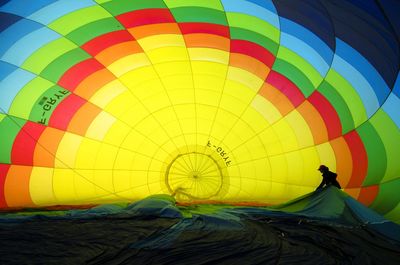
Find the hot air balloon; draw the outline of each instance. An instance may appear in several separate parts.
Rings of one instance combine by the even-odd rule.
[[[87,205],[137,201],[156,194],[170,194],[181,203],[210,202],[254,205],[283,203],[313,191],[322,180],[317,167],[323,163],[336,173],[344,191],[360,202],[395,222],[400,222],[400,106],[400,84],[399,5],[396,1],[228,0],[79,0],[46,0],[34,1],[12,0],[0,2],[0,204],[3,210],[61,205]]]
[[[175,193],[182,200],[246,201],[280,203],[312,191],[319,181],[317,165],[325,163],[338,172],[340,181],[348,193],[393,220],[399,220],[399,165],[395,160],[400,157],[398,60],[399,47],[394,25],[381,14],[372,15],[372,7],[344,2],[337,6],[329,2],[321,2],[255,1],[77,1],[39,1],[27,5],[22,1],[9,1],[1,6],[1,60],[0,117],[1,207],[20,207],[96,203],[140,199],[152,194]],[[306,6],[308,14],[301,13],[301,6]],[[347,16],[354,10],[361,16]],[[368,23],[362,16],[368,16]]]

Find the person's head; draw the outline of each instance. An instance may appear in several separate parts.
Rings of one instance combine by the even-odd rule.
[[[328,167],[324,165],[319,165],[321,166],[317,169],[321,172],[325,172],[329,170],[329,168]]]

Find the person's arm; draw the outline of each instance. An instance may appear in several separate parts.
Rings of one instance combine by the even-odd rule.
[[[320,184],[317,188],[316,190],[320,190],[326,183],[326,182],[325,178],[323,178]]]

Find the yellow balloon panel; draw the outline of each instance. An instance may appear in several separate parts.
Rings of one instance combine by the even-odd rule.
[[[314,142],[312,134],[310,128],[309,128],[307,123],[302,116],[298,111],[294,110],[287,115],[286,114],[285,119],[288,123],[296,136],[298,147],[301,148],[312,146],[314,145]]]
[[[163,48],[159,48],[152,50],[147,51],[146,53],[148,57],[156,69],[156,65],[171,62],[188,61],[189,59],[188,54],[186,48],[182,47],[167,47]]]
[[[281,119],[272,125],[273,130],[275,131],[280,140],[280,142],[285,153],[286,152],[290,152],[298,149],[299,145],[298,140],[295,133],[294,133],[293,129],[286,119]]]
[[[115,80],[111,82],[110,82],[101,88],[91,97],[90,102],[99,107],[103,109],[115,98],[127,90],[125,86],[123,86],[121,82],[119,80]]]
[[[115,122],[116,118],[105,112],[101,112],[93,121],[89,127],[86,133],[86,137],[101,141],[103,140],[106,134],[110,128]]]
[[[318,155],[320,162],[323,162],[327,164],[332,165],[332,170],[336,171],[336,160],[334,151],[330,143],[323,143],[325,144],[316,145],[315,147],[318,153]]]
[[[268,154],[272,156],[275,155],[282,154],[284,151],[283,147],[277,132],[271,127],[267,127],[267,128],[259,133],[259,137],[263,143],[268,149]]]
[[[77,151],[75,164],[73,168],[80,169],[93,169],[95,164],[95,160],[97,156],[98,152],[98,150],[101,146],[101,142],[95,141],[90,139],[84,138],[80,143],[79,148]],[[64,159],[60,157],[60,159]]]
[[[32,200],[35,204],[40,206],[47,205],[49,201],[56,201],[56,197],[54,196],[53,185],[53,175],[54,169],[50,168],[38,167],[33,167],[32,169],[30,181],[30,192]]]
[[[95,171],[93,170],[87,170],[75,169],[74,172],[73,183],[77,200],[83,199],[81,200],[88,202],[93,198],[97,198],[96,190],[95,186],[96,184],[94,181],[94,177]]]
[[[279,120],[282,116],[278,109],[270,102],[263,97],[259,95],[256,95],[256,96],[251,103],[252,107],[258,111],[263,117],[266,121],[271,124]]]
[[[144,51],[146,52],[163,48],[170,49],[172,49],[169,51],[181,51],[186,54],[187,54],[184,40],[181,35],[171,34],[160,34],[156,36],[151,36],[139,39],[138,42]],[[180,61],[176,59],[174,60],[173,57],[171,61],[178,61]],[[169,54],[165,53],[164,55],[166,56]],[[180,49],[183,48],[184,50]],[[187,56],[186,59],[188,59]]]
[[[113,124],[105,135],[104,142],[112,145],[119,146],[123,141],[126,136],[131,129],[127,124],[119,121],[118,121],[114,123]]]
[[[57,152],[55,155],[56,158],[55,163],[55,168],[75,168],[76,156],[80,146],[83,139],[82,137],[69,133],[65,133],[58,147]]]
[[[227,79],[228,80],[236,81],[237,82],[242,84],[246,87],[254,91],[254,93],[257,93],[261,87],[263,85],[264,81],[255,75],[249,72],[239,68],[230,66],[228,70]]]
[[[121,116],[132,107],[133,104],[137,105],[138,101],[132,94],[132,92],[128,91],[124,91],[124,92],[110,99],[108,103],[105,107],[104,110],[114,117],[119,117]]]
[[[114,62],[108,66],[108,69],[117,77],[119,77],[129,72],[142,67],[150,66],[151,64],[146,54],[142,53],[135,53],[137,54],[132,54],[122,58]]]
[[[113,185],[114,180],[112,176],[113,176],[113,170],[107,169],[109,170],[102,169],[99,167],[97,168],[100,168],[94,171],[93,182],[95,183],[94,187],[96,196],[96,200],[103,201],[113,201],[117,200],[122,201],[128,199],[121,196],[117,193],[116,194]],[[111,160],[112,162],[115,160]]]
[[[304,172],[303,176],[299,176],[299,179],[303,179],[301,181],[297,182],[294,181],[295,184],[313,187],[320,182],[321,178],[320,176],[320,172],[315,169],[315,165],[325,163],[325,161],[321,160],[319,154],[317,147],[313,146],[312,147],[304,148],[305,149],[300,149],[301,157],[302,155],[303,168],[303,172]]]
[[[62,202],[65,204],[75,204],[79,202],[78,197],[77,199],[76,192],[74,182],[75,174],[76,174],[74,170],[70,168],[55,168],[54,170],[53,177],[52,181],[53,185],[54,196],[58,202]],[[79,178],[84,176],[78,176]]]
[[[195,84],[200,84],[195,86],[197,87],[204,88],[208,88],[212,89],[214,87],[218,88],[222,88],[226,80],[227,70],[228,72],[228,67],[226,64],[207,61],[191,61],[193,76]],[[219,78],[219,80],[206,79],[208,75],[210,79],[211,78]],[[209,81],[217,81],[216,83]]]
[[[111,170],[113,167],[116,155],[117,155],[119,149],[118,146],[115,146],[106,144],[102,144],[98,149],[98,153],[95,160],[95,169],[107,169]]]
[[[142,70],[146,70],[146,73],[139,71],[130,72],[128,75],[124,76],[123,82],[129,87],[133,97],[134,97],[140,102],[132,102],[131,106],[133,107],[137,104],[142,104],[146,107],[152,108],[152,106],[143,103],[144,100],[148,100],[158,96],[159,97],[154,99],[153,105],[157,103],[161,105],[161,107],[165,105],[168,101],[166,89],[163,83],[161,82],[154,69],[147,68]],[[147,73],[150,75],[143,82],[139,82],[140,78],[144,78],[141,76]],[[164,97],[160,97],[161,94]]]
[[[157,71],[162,78],[162,82],[166,90],[170,90],[187,89],[194,93],[193,88],[193,80],[191,70],[190,72],[191,67],[189,63],[181,62],[177,63],[168,63],[162,64],[155,66]],[[184,68],[178,71],[172,71],[170,70],[176,68]],[[169,73],[170,71],[173,73]]]
[[[206,48],[188,48],[188,51],[190,59],[193,63],[196,61],[212,62],[222,64],[228,65],[229,61],[229,53],[225,51],[216,49]]]

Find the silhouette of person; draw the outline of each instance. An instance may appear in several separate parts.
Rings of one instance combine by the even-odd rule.
[[[321,189],[326,185],[332,185],[338,188],[339,189],[341,189],[341,187],[338,181],[336,180],[337,174],[333,172],[329,171],[329,169],[328,167],[324,165],[320,165],[320,166],[318,169],[322,174],[323,179],[321,183],[317,188],[316,190],[320,190]]]

